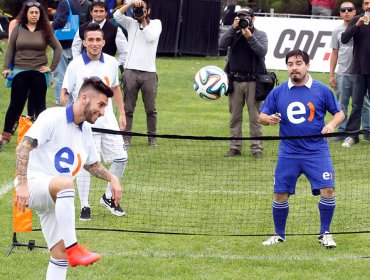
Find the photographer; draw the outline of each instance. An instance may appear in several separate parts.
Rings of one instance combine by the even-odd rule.
[[[229,48],[228,58],[225,70],[229,78],[229,111],[231,115],[230,120],[230,131],[231,137],[242,137],[242,131],[243,109],[246,103],[248,107],[250,134],[251,137],[262,137],[262,128],[259,122],[258,123],[260,102],[255,100],[256,86],[256,74],[263,73],[265,68],[264,62],[264,58],[267,52],[268,40],[265,32],[258,30],[254,27],[254,12],[250,7],[240,9],[235,18],[232,26],[221,36],[219,44],[221,49],[225,49]],[[230,145],[230,150],[224,155],[228,157],[240,156],[243,144],[242,140],[231,140]],[[252,140],[250,146],[252,156],[256,158],[262,158],[262,142],[259,140]]]
[[[128,41],[129,45],[124,74],[124,98],[126,119],[127,123],[125,131],[131,133],[133,122],[133,117],[139,90],[141,89],[146,114],[148,135],[151,135],[148,140],[148,145],[153,147],[157,146],[155,135],[157,126],[156,97],[157,93],[158,79],[156,72],[156,65],[155,61],[157,48],[159,39],[162,29],[162,25],[160,20],[149,20],[150,11],[150,0],[134,0],[116,11],[113,16],[115,20],[123,26],[128,32]],[[133,6],[133,18],[124,15]],[[128,147],[131,143],[131,137],[125,137],[125,142]]]

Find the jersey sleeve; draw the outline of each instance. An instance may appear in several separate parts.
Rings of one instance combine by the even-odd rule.
[[[340,105],[339,105],[337,100],[335,96],[332,91],[328,88],[327,89],[325,92],[326,94],[326,103],[327,111],[333,115],[340,111],[341,109]]]
[[[33,139],[37,140],[38,146],[39,146],[45,143],[51,139],[57,126],[58,119],[53,109],[49,109],[44,111],[39,115],[37,119],[27,132],[25,135]]]
[[[273,114],[277,112],[278,112],[277,107],[276,97],[278,90],[277,92],[277,88],[274,88],[268,95],[264,102],[263,103],[260,109],[260,112],[269,115]]]

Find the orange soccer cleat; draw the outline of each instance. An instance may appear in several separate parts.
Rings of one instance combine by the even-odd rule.
[[[80,265],[86,266],[92,264],[100,259],[100,255],[89,251],[85,248],[82,246],[78,244],[76,244],[66,250],[68,259],[68,264],[73,267]]]

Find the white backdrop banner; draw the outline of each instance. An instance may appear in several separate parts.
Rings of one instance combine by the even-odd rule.
[[[329,62],[332,49],[330,48],[331,36],[333,30],[342,23],[342,20],[299,18],[265,17],[260,17],[256,16],[254,24],[258,30],[266,31],[268,39],[268,52],[265,59],[267,69],[286,70],[285,57],[288,52],[298,48],[307,52],[310,57],[310,72],[329,72],[330,68]]]

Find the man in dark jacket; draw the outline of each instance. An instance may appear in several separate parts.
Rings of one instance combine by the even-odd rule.
[[[232,26],[221,36],[219,44],[220,48],[225,49],[229,48],[228,63],[227,61],[226,71],[229,75],[230,79],[229,83],[233,91],[229,93],[230,131],[231,137],[240,138],[242,134],[243,109],[246,103],[248,107],[250,134],[251,137],[262,137],[262,128],[259,122],[258,123],[260,102],[256,101],[255,97],[256,91],[256,75],[263,72],[265,67],[264,62],[264,58],[267,52],[268,42],[266,33],[255,28],[253,24],[254,18],[254,11],[248,7],[238,11]],[[232,140],[230,143],[230,149],[225,156],[229,157],[240,156],[243,144],[242,140]],[[258,158],[262,157],[262,140],[251,140],[250,149],[253,157]]]
[[[370,27],[369,23],[370,11],[370,0],[363,0],[363,4],[362,7],[365,13],[354,17],[340,37],[343,44],[348,43],[353,37],[353,59],[351,71],[353,87],[352,92],[352,109],[346,127],[345,131],[352,131],[359,130],[361,125],[361,114],[365,95],[370,93],[370,50],[369,45]],[[346,138],[343,143],[342,147],[350,148],[354,144],[359,142],[358,134],[357,136],[352,135]]]
[[[60,40],[63,49],[61,58],[57,67],[53,72],[55,83],[54,87],[55,103],[60,106],[60,93],[64,76],[64,74],[69,63],[72,59],[72,52],[71,48],[73,40]],[[71,8],[72,14],[80,16],[81,6],[79,0],[61,0],[58,5],[53,22],[52,23],[53,30],[62,29],[66,24],[69,13],[69,7]]]

